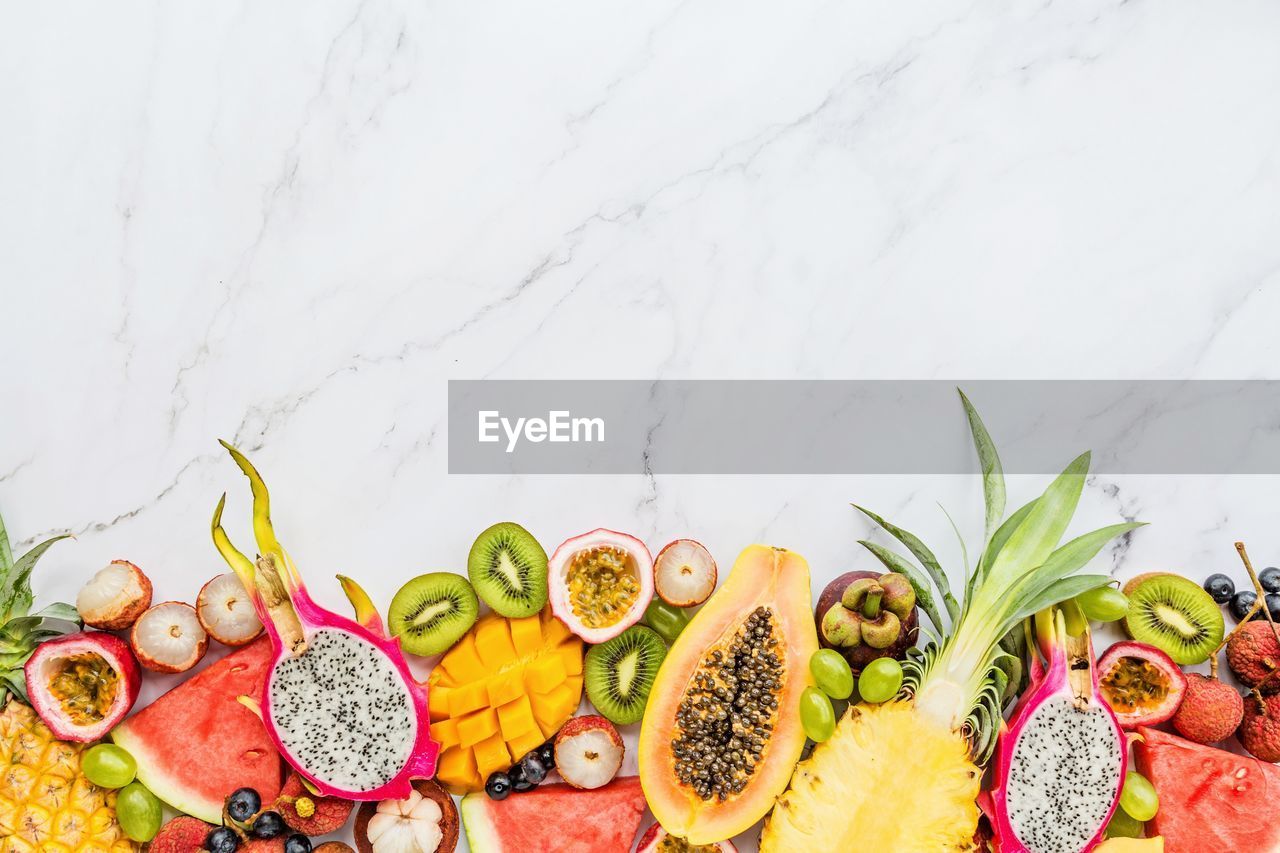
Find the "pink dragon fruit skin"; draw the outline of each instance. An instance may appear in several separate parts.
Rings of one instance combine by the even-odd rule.
[[[1067,635],[1063,614],[1056,610],[1042,636],[1041,648],[1048,660],[1047,668],[1041,666],[1032,646],[1031,682],[1000,735],[991,790],[980,795],[979,804],[992,824],[994,853],[1085,853],[1094,849],[1104,838],[1105,829],[1116,809],[1127,768],[1127,741],[1117,718],[1100,695],[1092,645],[1087,628],[1079,638]],[[1064,793],[1064,799],[1083,813],[1074,830],[1039,813],[1023,831],[1034,838],[1023,838],[1015,826],[1016,818],[1013,809],[1020,805],[1010,789],[1026,781],[1019,772],[1021,737],[1031,722],[1043,723],[1050,713],[1081,713],[1080,721],[1088,720],[1093,730],[1087,733],[1095,740],[1107,765],[1081,768],[1080,756],[1073,756],[1072,769],[1092,770],[1101,779],[1096,800]],[[1035,737],[1043,737],[1041,725]]]
[[[251,482],[254,494],[254,528],[262,554],[255,563],[232,547],[220,523],[226,496],[219,502],[212,524],[215,544],[250,592],[256,610],[277,655],[257,706],[269,736],[284,759],[322,795],[360,801],[407,798],[412,791],[411,779],[433,777],[440,745],[430,737],[426,686],[414,680],[397,639],[387,637],[380,618],[365,592],[350,578],[339,578],[356,611],[358,622],[323,608],[311,598],[291,560],[275,539],[269,516],[269,496],[256,470],[235,448],[223,443]],[[336,783],[301,757],[279,730],[272,694],[284,671],[309,650],[319,647],[316,642],[345,645],[348,651],[375,652],[368,662],[380,674],[399,682],[404,694],[392,693],[391,698],[408,697],[404,708],[393,702],[401,716],[396,722],[411,733],[402,742],[391,744],[371,743],[374,749],[394,749],[404,753],[403,764],[384,783],[373,786],[346,786]],[[336,704],[350,704],[360,685],[349,685],[358,688],[329,697]],[[319,741],[333,737],[329,731]]]

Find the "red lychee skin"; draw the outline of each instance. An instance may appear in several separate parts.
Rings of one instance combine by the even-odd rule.
[[[214,827],[196,818],[184,815],[176,817],[165,824],[150,843],[149,849],[150,853],[197,853],[201,850],[206,837]]]
[[[283,834],[271,839],[258,839],[252,838],[241,842],[236,853],[283,853],[287,836]]]
[[[1206,745],[1218,743],[1226,739],[1239,727],[1244,713],[1245,700],[1235,688],[1217,679],[1197,673],[1188,673],[1187,686],[1182,703],[1172,720],[1172,725],[1185,738]]]
[[[346,823],[355,807],[354,802],[335,797],[314,795],[306,789],[301,779],[296,773],[291,773],[274,805],[286,824],[294,831],[312,837],[329,834],[338,830]],[[297,811],[296,800],[301,797],[310,798],[316,809],[310,817],[304,819]]]
[[[637,847],[636,853],[656,853],[662,840],[668,837],[668,834],[660,824],[652,824],[642,837]],[[693,850],[717,850],[721,853],[737,853],[737,849],[731,841],[724,841],[714,844],[687,848]]]
[[[1242,723],[1237,732],[1238,738],[1247,751],[1260,760],[1273,763],[1280,762],[1280,693],[1259,698],[1256,694],[1246,697]]]
[[[1280,646],[1270,623],[1263,621],[1254,621],[1248,623],[1237,631],[1227,644],[1226,653],[1227,662],[1232,671],[1242,683],[1250,687],[1261,685],[1264,693],[1280,693],[1280,675],[1272,677],[1280,665]]]

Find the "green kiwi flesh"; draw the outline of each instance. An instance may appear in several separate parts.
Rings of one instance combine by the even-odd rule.
[[[586,653],[584,667],[585,688],[591,703],[605,718],[618,725],[637,723],[642,718],[649,695],[659,669],[667,653],[667,648],[658,634],[649,628],[637,625],[629,628],[616,637],[602,644],[591,647]]]
[[[524,527],[512,522],[502,522],[489,527],[478,536],[471,549],[468,560],[468,575],[478,595],[495,612],[507,618],[525,618],[541,611],[547,602],[548,557],[541,545]]]
[[[403,650],[412,654],[424,656],[441,653],[456,643],[477,620],[479,609],[477,597],[469,582],[460,575],[447,572],[423,574],[408,581],[394,596],[388,612],[388,619],[391,633],[400,639]]]
[[[1127,591],[1131,607],[1124,621],[1128,632],[1136,640],[1163,650],[1179,665],[1193,665],[1206,661],[1223,640],[1225,627],[1221,609],[1198,584],[1181,576],[1161,573],[1147,576]]]

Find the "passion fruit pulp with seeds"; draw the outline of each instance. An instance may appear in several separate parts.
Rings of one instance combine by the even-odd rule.
[[[1187,688],[1186,677],[1179,668],[1163,651],[1147,644],[1132,642],[1118,642],[1106,651],[1098,663],[1099,685],[1102,696],[1115,713],[1122,727],[1126,729],[1155,725],[1167,721],[1178,711]]]
[[[749,547],[738,557],[726,581],[696,615],[672,647],[658,675],[643,718],[638,755],[644,794],[656,818],[669,832],[694,844],[712,844],[741,832],[765,815],[785,786],[806,741],[799,717],[800,694],[814,682],[807,663],[818,645],[811,611],[807,563],[793,552],[758,545]]]
[[[566,541],[557,548],[549,563],[548,590],[553,612],[574,633],[589,643],[601,643],[613,638],[640,620],[654,595],[653,562],[648,550],[642,542],[634,537],[614,531],[598,529]]]
[[[670,834],[658,823],[651,825],[641,838],[635,853],[736,853],[737,849],[731,841],[725,841],[704,845],[692,845],[684,839]]]

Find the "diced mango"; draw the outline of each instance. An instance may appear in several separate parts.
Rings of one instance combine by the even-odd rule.
[[[488,774],[506,767],[543,743],[575,712],[581,699],[583,643],[548,611],[525,619],[506,619],[496,614],[487,614],[444,656],[428,678],[432,734],[444,746],[436,778],[452,792],[457,794],[480,791]]]
[[[535,725],[533,730],[516,738],[508,740],[507,745],[513,762],[518,761],[526,755],[541,746],[546,739]]]
[[[559,656],[567,675],[572,676],[577,676],[582,674],[583,668],[583,660],[584,656],[580,647],[575,647],[570,645],[566,645],[560,649]]]
[[[536,615],[530,617],[510,620],[510,631],[513,644],[517,655],[524,657],[534,655],[541,649],[543,642],[540,618]]]
[[[546,656],[525,667],[525,683],[530,691],[540,694],[546,694],[562,683],[566,677],[564,666],[558,656]]]
[[[499,707],[511,702],[525,694],[525,689],[523,681],[523,674],[518,668],[496,676],[487,682],[487,688],[490,707]]]
[[[478,709],[486,707],[488,700],[486,685],[484,681],[478,681],[462,685],[450,691],[449,715],[455,718],[460,717]]]
[[[538,702],[533,705],[533,713],[545,737],[549,738],[563,725],[576,709],[580,701],[580,694],[575,694],[568,684],[562,683],[551,692],[538,698]]]
[[[538,730],[538,726],[533,716],[532,707],[527,696],[521,695],[518,699],[498,708],[497,713],[500,727],[503,737],[509,741],[527,733]]]
[[[457,721],[453,719],[444,719],[430,723],[430,735],[440,743],[442,748],[447,748],[459,745],[459,737],[457,729]]]
[[[428,690],[428,704],[430,721],[443,720],[449,716],[449,699],[450,689],[445,687],[435,687]]]
[[[481,779],[486,779],[493,772],[506,769],[510,766],[512,759],[500,734],[496,734],[473,747],[478,774]]]
[[[475,638],[475,646],[481,660],[489,671],[484,675],[490,675],[505,664],[509,664],[516,657],[507,620],[497,619],[478,623]]]
[[[473,635],[467,634],[442,658],[436,669],[445,672],[453,684],[466,684],[484,678],[487,673],[486,668],[477,653]]]
[[[498,725],[496,713],[491,709],[487,708],[457,721],[457,728],[460,745],[464,747],[473,746],[498,732]]]

